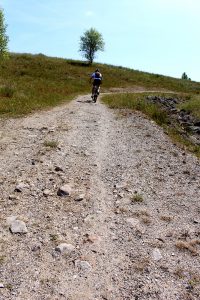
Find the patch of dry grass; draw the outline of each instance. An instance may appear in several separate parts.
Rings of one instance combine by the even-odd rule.
[[[57,148],[58,146],[58,141],[51,140],[47,140],[45,141],[44,142],[44,146],[46,147],[53,148]]]
[[[141,257],[136,260],[138,261],[133,263],[133,268],[138,272],[142,272],[150,265],[150,261],[148,257]]]
[[[134,210],[133,215],[138,217],[143,216],[149,217],[150,215],[148,211],[144,210],[137,210],[139,211],[135,211]]]
[[[196,239],[189,242],[187,241],[182,241],[180,240],[176,242],[176,247],[181,250],[186,250],[190,251],[192,255],[198,255],[199,253],[195,246],[200,244],[200,240]]]
[[[150,218],[146,216],[142,216],[141,219],[142,222],[146,225],[150,225],[152,222]]]
[[[160,219],[166,222],[171,222],[173,219],[171,216],[163,215],[159,217],[161,218]]]

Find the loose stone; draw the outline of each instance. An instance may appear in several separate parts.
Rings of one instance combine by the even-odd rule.
[[[23,221],[17,220],[15,220],[11,222],[10,229],[12,233],[17,233],[24,234],[28,232],[26,225]]]
[[[27,185],[23,183],[19,183],[15,188],[15,191],[18,192],[22,192],[24,188],[28,187],[27,186]]]
[[[85,194],[79,194],[81,195],[77,195],[74,200],[76,201],[80,201],[84,200],[85,196]]]
[[[152,255],[154,260],[154,261],[158,261],[162,259],[162,255],[159,249],[155,248],[153,251]]]
[[[70,196],[72,192],[72,191],[71,187],[67,184],[59,188],[58,192],[57,193],[58,196],[65,196],[63,197],[67,196]]]
[[[59,171],[63,172],[63,169],[61,167],[57,166],[56,165],[55,170],[56,172],[60,172]]]
[[[84,261],[76,261],[75,264],[79,269],[85,272],[90,272],[92,268],[92,266],[88,263],[90,262]]]
[[[19,200],[19,197],[15,195],[9,195],[9,199],[12,200]]]
[[[47,189],[46,188],[43,192],[43,195],[47,197],[48,196],[51,194],[51,191]]]
[[[65,243],[62,243],[58,245],[55,249],[56,251],[62,254],[65,253],[65,254],[69,254],[75,250],[75,247],[73,245]]]

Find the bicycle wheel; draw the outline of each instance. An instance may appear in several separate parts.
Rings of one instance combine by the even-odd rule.
[[[96,102],[97,100],[97,95],[96,93],[93,97],[93,101]]]

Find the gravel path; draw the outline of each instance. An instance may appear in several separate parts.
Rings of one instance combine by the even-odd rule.
[[[86,95],[76,99],[68,105],[58,107],[52,110],[17,119],[1,120],[0,143],[0,222],[0,299],[39,300],[65,299],[70,300],[137,300],[156,299],[169,300],[200,299],[200,263],[199,259],[200,243],[200,165],[198,160],[190,154],[178,149],[155,123],[147,119],[140,113],[110,110],[98,101],[96,104],[89,102],[90,96]],[[70,195],[61,196],[63,190]]]

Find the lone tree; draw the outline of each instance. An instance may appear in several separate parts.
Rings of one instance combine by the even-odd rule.
[[[7,25],[5,25],[4,14],[2,9],[0,7],[0,59],[2,59],[8,56],[8,50],[7,46],[9,39],[7,35],[6,36],[6,31]]]
[[[83,36],[80,37],[80,47],[79,51],[81,51],[84,57],[88,60],[91,65],[95,57],[95,53],[98,51],[104,51],[104,46],[105,44],[102,36],[96,29],[92,28],[84,32]]]

